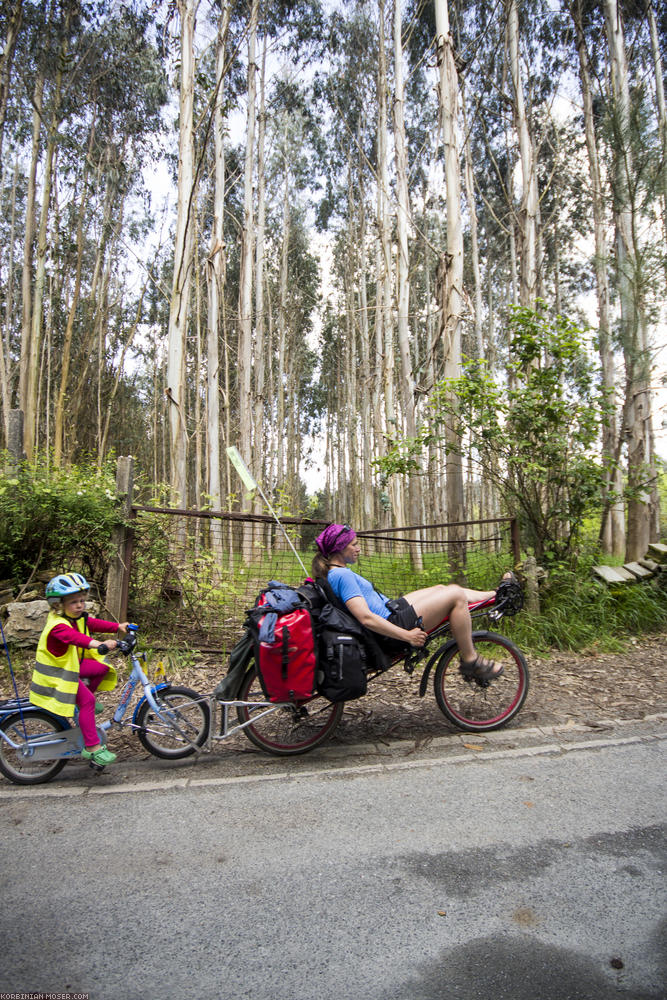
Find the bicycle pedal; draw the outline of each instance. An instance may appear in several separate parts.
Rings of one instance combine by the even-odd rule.
[[[91,760],[92,761],[88,761],[88,765],[95,775],[101,774],[105,769],[105,765],[100,765],[95,763]]]

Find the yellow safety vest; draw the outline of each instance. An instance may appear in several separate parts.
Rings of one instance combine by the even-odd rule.
[[[73,627],[79,628],[72,620],[50,611],[38,644],[35,667],[33,672],[29,696],[30,702],[55,714],[66,717],[73,717],[79,681],[80,660],[79,655],[79,647],[69,644],[63,656],[54,656],[47,648],[48,636],[54,627],[63,622]],[[108,665],[108,670],[96,690],[112,690],[117,685],[117,673],[113,666]],[[86,659],[94,659],[106,664],[105,658],[94,649],[80,649]],[[87,624],[87,614],[83,618],[83,634],[90,635]]]

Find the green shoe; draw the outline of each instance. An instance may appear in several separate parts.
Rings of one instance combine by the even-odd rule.
[[[103,745],[93,752],[84,748],[82,751],[82,757],[87,760],[98,766],[105,766],[113,763],[117,758],[116,754],[108,750],[106,746]]]
[[[103,713],[105,708],[104,704],[96,700],[95,705],[95,714],[97,715]]]

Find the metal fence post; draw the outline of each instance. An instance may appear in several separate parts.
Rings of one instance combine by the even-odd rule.
[[[106,591],[106,608],[117,621],[124,621],[127,611],[132,533],[126,523],[132,516],[133,482],[133,467],[134,461],[132,456],[120,456],[117,461],[116,487],[119,503],[119,512],[124,520],[113,529],[112,540],[115,550],[109,566]]]

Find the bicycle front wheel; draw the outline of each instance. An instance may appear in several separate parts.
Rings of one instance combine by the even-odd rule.
[[[187,757],[195,753],[195,748],[203,745],[208,737],[210,726],[210,710],[208,702],[204,700],[194,691],[189,688],[170,685],[153,692],[161,713],[157,714],[147,700],[142,703],[137,714],[137,735],[144,748],[158,758],[175,760]]]
[[[58,747],[54,747],[54,758],[36,758],[23,755],[20,748],[16,751],[0,735],[0,771],[13,783],[21,785],[30,785],[48,782],[60,772],[66,763],[66,759],[57,757]],[[43,710],[29,710],[22,715],[18,712],[5,718],[0,725],[0,729],[14,742],[22,746],[39,738],[55,737],[68,727],[58,718]]]
[[[245,724],[244,733],[259,748],[277,756],[288,756],[306,753],[322,743],[332,735],[343,713],[343,703],[332,703],[319,695],[300,705],[284,704],[268,706],[254,666],[245,675],[238,697],[238,701],[259,703],[237,706],[238,722]]]
[[[455,645],[445,649],[437,664],[434,680],[435,695],[438,706],[449,721],[459,729],[470,732],[495,730],[504,726],[516,716],[524,704],[528,692],[529,680],[528,668],[523,653],[509,640],[500,634],[485,631],[473,633],[473,638],[478,654],[503,666],[503,674],[498,678],[489,682],[464,679],[459,670],[459,660],[458,649]]]

